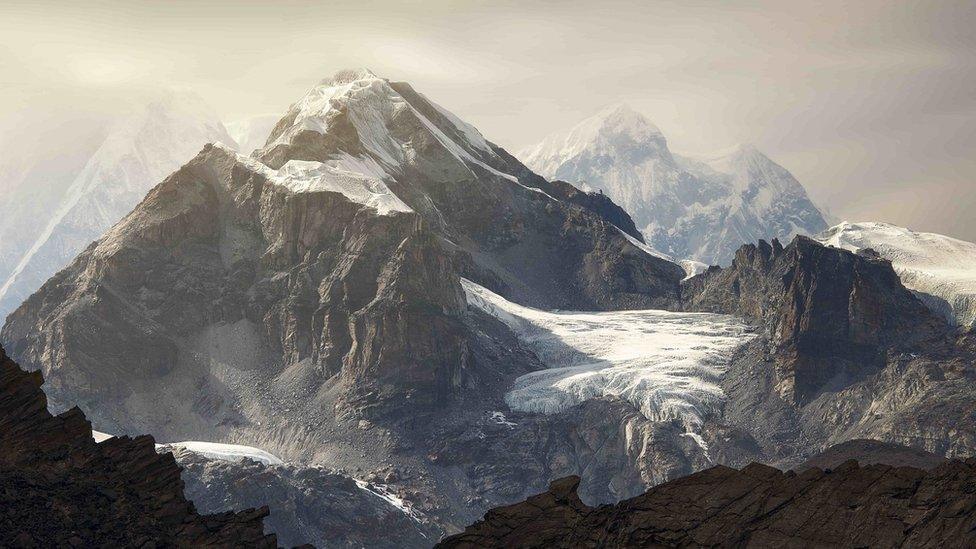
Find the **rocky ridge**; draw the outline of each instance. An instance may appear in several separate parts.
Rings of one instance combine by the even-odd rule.
[[[715,425],[721,433],[730,428],[755,442],[760,451],[724,447],[719,454],[738,463],[751,459],[791,467],[828,446],[853,439],[867,438],[914,447],[948,457],[973,456],[976,427],[972,420],[974,345],[970,334],[954,329],[902,285],[889,262],[868,251],[859,253],[823,246],[808,238],[798,237],[784,249],[778,242],[742,246],[729,269],[714,268],[685,282],[683,292],[688,309],[729,313],[753,320],[761,336],[738,349],[720,384],[728,400]],[[710,444],[722,441],[706,434],[705,438]]]
[[[852,459],[831,470],[810,468],[796,474],[755,463],[740,470],[719,466],[654,487],[642,495],[611,505],[591,507],[582,502],[576,492],[580,479],[571,476],[552,483],[548,491],[517,504],[490,511],[483,520],[440,543],[437,547],[646,547],[650,546],[765,547],[803,546],[830,547],[969,547],[976,543],[976,501],[973,490],[976,479],[976,460],[949,462],[930,471],[885,465],[860,466]]]
[[[184,496],[180,470],[171,454],[157,454],[151,436],[114,438],[99,444],[94,443],[89,422],[77,407],[54,417],[48,411],[40,374],[23,372],[0,348],[0,490],[3,494],[4,511],[0,520],[0,545],[7,547],[67,547],[108,545],[138,547],[147,545],[276,547],[275,536],[264,534],[262,520],[268,513],[267,507],[202,516]]]
[[[856,251],[870,249],[890,261],[902,282],[933,310],[951,322],[963,326],[969,326],[976,322],[976,244],[933,233],[919,232],[885,223],[875,222],[842,222],[815,237],[825,245]]]
[[[267,506],[269,514],[264,520],[267,530],[274,533],[282,546],[291,547],[307,544],[317,547],[374,547],[387,548],[428,547],[443,535],[441,530],[385,491],[382,479],[358,481],[343,474],[320,467],[289,464],[264,464],[248,459],[233,461],[211,459],[189,450],[176,448],[173,454],[182,469],[186,495],[202,513],[216,513],[249,506]]]

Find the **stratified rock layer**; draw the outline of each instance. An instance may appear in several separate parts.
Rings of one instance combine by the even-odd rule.
[[[225,547],[276,547],[275,536],[264,534],[262,520],[268,513],[267,507],[212,515],[199,515],[183,495],[179,468],[171,454],[156,454],[151,436],[112,438],[98,445],[93,441],[90,424],[77,407],[55,417],[48,412],[40,373],[25,373],[0,349],[0,509],[0,547],[85,547],[100,546],[133,547],[198,546]]]
[[[754,463],[739,471],[721,465],[653,488],[644,494],[611,506],[589,507],[576,496],[579,477],[568,477],[551,483],[549,491],[512,506],[495,509],[463,533],[444,540],[438,548],[495,547],[973,547],[976,540],[976,460],[952,461],[929,472],[917,468],[876,465],[861,467],[852,459],[834,470],[809,469],[797,474]]]

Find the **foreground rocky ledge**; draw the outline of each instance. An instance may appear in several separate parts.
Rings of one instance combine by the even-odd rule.
[[[212,515],[200,515],[184,496],[180,470],[171,454],[157,454],[150,436],[112,438],[97,445],[92,438],[91,425],[77,406],[55,417],[48,412],[46,398],[40,387],[43,381],[40,373],[23,371],[0,350],[0,509],[0,547],[86,547],[99,546],[132,547],[200,546],[217,547],[276,547],[275,535],[264,535],[262,520],[268,513],[267,507]]]
[[[740,470],[719,466],[655,487],[642,495],[613,505],[590,507],[581,501],[576,492],[580,479],[574,476],[554,481],[547,492],[511,506],[495,509],[461,534],[445,539],[438,548],[494,547],[971,547],[976,546],[976,459],[950,461],[931,470],[883,465],[860,466],[852,459],[833,470],[813,468],[797,474],[754,463]]]

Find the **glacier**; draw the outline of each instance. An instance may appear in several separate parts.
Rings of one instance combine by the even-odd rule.
[[[731,316],[707,313],[684,313],[659,310],[638,310],[607,312],[542,311],[516,304],[467,279],[461,280],[468,304],[489,314],[509,326],[548,368],[519,377],[505,399],[511,410],[553,414],[590,399],[613,395],[629,401],[647,418],[657,421],[679,420],[689,432],[697,431],[707,416],[718,411],[725,397],[718,383],[729,362],[733,350],[755,336],[747,324]]]

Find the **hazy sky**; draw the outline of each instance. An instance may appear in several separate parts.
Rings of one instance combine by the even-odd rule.
[[[854,220],[883,220],[976,241],[976,1],[722,2],[367,2],[260,1],[60,2],[5,0],[0,5],[0,130],[7,139],[41,115],[110,111],[118,98],[151,86],[187,86],[205,97],[227,121],[284,110],[315,82],[341,68],[367,66],[386,78],[410,81],[416,88],[480,128],[487,137],[513,151],[570,126],[608,104],[624,100],[653,120],[668,136],[674,151],[704,154],[750,141],[789,169],[804,183],[816,201],[838,217]]]

